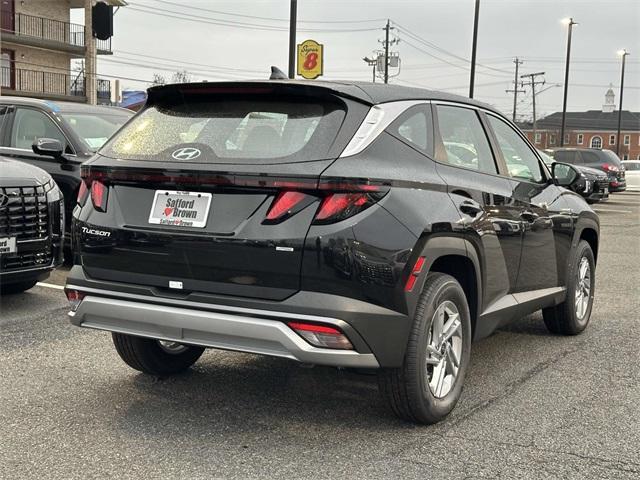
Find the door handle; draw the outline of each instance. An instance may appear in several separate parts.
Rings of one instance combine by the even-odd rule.
[[[482,206],[476,202],[471,200],[465,200],[460,204],[459,208],[462,212],[471,216],[475,216],[483,211]]]
[[[539,215],[529,210],[524,210],[520,215],[521,218],[531,223],[535,221],[539,218]]]

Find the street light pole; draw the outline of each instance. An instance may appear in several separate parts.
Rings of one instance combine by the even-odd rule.
[[[375,84],[377,59],[373,58],[363,57],[363,61],[365,61],[368,65],[372,67],[372,82]]]
[[[571,47],[572,31],[573,25],[578,23],[573,21],[573,18],[569,18],[563,22],[568,25],[568,30],[567,47],[566,58],[565,71],[564,88],[563,105],[562,116],[560,140],[560,147],[564,146],[564,141],[566,121],[567,97],[568,89],[570,58]]]
[[[475,0],[475,5],[474,24],[472,46],[471,69],[470,75],[469,98],[473,98],[474,94],[475,72],[476,64],[477,39],[479,18],[480,0]]]
[[[616,150],[616,154],[620,157],[620,148],[621,126],[622,117],[623,95],[624,82],[625,68],[625,64],[626,56],[630,54],[624,49],[617,52],[622,58],[621,74],[620,91],[619,97],[620,97],[619,103],[618,116],[617,129]]]
[[[295,64],[296,36],[297,14],[297,0],[291,0],[290,7],[290,19],[289,42],[289,54],[288,73],[288,77],[291,79],[295,78]]]

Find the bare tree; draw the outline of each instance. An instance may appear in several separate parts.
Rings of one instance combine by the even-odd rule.
[[[155,86],[164,85],[167,83],[166,78],[162,75],[154,72],[152,80],[152,85]]]
[[[172,77],[172,83],[189,83],[191,80],[191,75],[185,70],[181,70],[183,71],[177,71]]]

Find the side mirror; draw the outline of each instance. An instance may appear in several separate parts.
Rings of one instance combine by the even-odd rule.
[[[61,158],[63,154],[64,149],[62,144],[59,140],[55,139],[47,138],[37,138],[32,145],[33,152],[39,155],[48,156],[55,158]]]
[[[566,163],[554,162],[552,166],[552,174],[558,185],[559,185],[579,193],[584,191],[586,187],[585,179],[575,166]]]

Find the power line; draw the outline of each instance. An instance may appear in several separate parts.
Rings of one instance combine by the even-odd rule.
[[[401,41],[418,51],[430,57],[440,61],[454,67],[467,71],[469,70],[469,67],[454,63],[448,60],[438,56],[413,44],[405,39]],[[487,72],[476,72],[479,74],[499,78],[506,78],[506,75],[499,75]]]
[[[113,53],[122,54],[129,56],[140,57],[148,59],[166,61],[180,64],[180,66],[185,65],[209,68],[209,69],[220,70],[235,72],[240,72],[261,74],[265,74],[266,71],[248,69],[236,68],[190,62],[163,57],[137,53],[120,50],[117,50]]]
[[[234,21],[225,19],[218,19],[174,11],[156,7],[151,7],[140,4],[136,7],[130,4],[126,9],[133,11],[169,18],[188,21],[198,23],[209,24],[227,27],[255,30],[274,31],[288,31],[288,28],[276,26]],[[347,33],[369,31],[377,31],[377,28],[355,28],[333,29],[306,28],[297,30],[307,32],[338,33]]]
[[[156,2],[190,9],[223,15],[267,21],[289,22],[289,18],[279,18],[250,15],[227,12],[205,8],[185,5],[165,0],[149,0]],[[371,23],[375,22],[377,23],[387,20],[383,18],[377,19],[347,20],[298,20],[298,23],[316,23],[320,24],[324,23],[331,24]],[[136,3],[129,3],[130,6]]]
[[[457,59],[469,64],[471,63],[470,60],[462,56],[456,54],[439,46],[436,44],[427,40],[423,37],[400,25],[396,22],[393,24],[397,25],[400,30],[407,34],[416,41],[421,43],[426,46]],[[511,75],[511,72],[507,70],[491,67],[485,64],[477,63],[477,66],[481,67],[498,72],[507,74]]]

